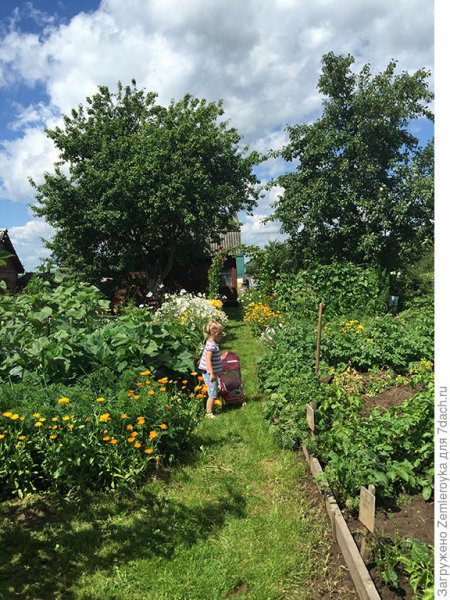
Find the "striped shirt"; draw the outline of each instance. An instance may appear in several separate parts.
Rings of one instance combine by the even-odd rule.
[[[199,364],[199,369],[206,372],[207,370],[206,355],[208,351],[212,352],[212,365],[214,373],[218,373],[222,372],[222,366],[221,355],[219,347],[217,343],[208,340],[205,345]]]

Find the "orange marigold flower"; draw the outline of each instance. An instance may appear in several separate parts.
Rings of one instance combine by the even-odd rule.
[[[158,435],[159,434],[155,431],[150,431],[149,436],[150,439],[155,439]]]
[[[157,382],[161,384],[167,384],[169,380],[168,381],[168,377],[164,377],[157,380]]]
[[[21,435],[19,437],[18,435],[18,440],[22,441],[26,439],[24,438],[27,436]]]
[[[133,443],[135,441],[135,437],[134,436],[130,436],[127,440],[128,442]]]
[[[148,370],[141,371],[140,374],[142,376],[146,376],[150,374],[151,372],[151,371],[147,369]]]
[[[118,440],[116,439],[111,439],[110,442],[113,446],[114,445],[118,443]]]
[[[152,390],[150,390],[146,393],[149,395],[152,395],[156,393]]]
[[[188,383],[188,380],[182,380],[182,384],[184,384],[184,385]]]
[[[192,374],[190,375],[194,376],[197,376],[197,372],[195,371],[190,373]]]
[[[53,434],[49,436],[52,440],[57,438],[57,435]]]
[[[121,419],[125,419],[129,416],[125,413],[124,413],[123,414],[122,413],[120,417]]]
[[[126,426],[126,430],[133,430],[133,425],[129,424]]]
[[[135,448],[139,448],[143,445],[139,442],[136,442],[134,445]]]
[[[152,454],[154,451],[154,449],[150,448],[146,448],[144,452],[147,454]]]
[[[101,415],[100,414],[99,420],[103,422],[106,422],[111,420],[111,416],[110,413],[105,413]]]
[[[109,436],[105,436],[101,439],[104,441],[108,441],[112,438]]]

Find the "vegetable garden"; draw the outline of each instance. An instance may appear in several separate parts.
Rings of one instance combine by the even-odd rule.
[[[390,314],[385,300],[388,294],[386,277],[374,270],[349,264],[324,266],[297,274],[294,280],[281,277],[264,299],[248,298],[246,315],[253,328],[269,344],[269,351],[259,362],[259,378],[270,399],[265,410],[269,427],[282,446],[297,449],[306,444],[323,465],[325,478],[348,518],[357,539],[361,538],[363,528],[356,520],[361,486],[375,484],[376,490],[378,527],[372,539],[372,569],[379,581],[379,586],[394,597],[396,589],[419,598],[432,598],[432,567],[433,563],[430,502],[433,485],[433,305],[423,300],[417,309],[413,303],[397,315]],[[323,300],[324,306],[320,369],[314,373],[317,331],[317,306]],[[413,525],[400,535],[397,521],[414,506]],[[311,439],[305,412],[308,403],[315,403],[315,436]],[[417,532],[423,539],[415,539]]]

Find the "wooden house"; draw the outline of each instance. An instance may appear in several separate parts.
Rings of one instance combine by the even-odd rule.
[[[0,265],[0,279],[6,282],[8,290],[12,292],[16,291],[18,284],[18,276],[25,272],[24,268],[17,255],[17,254],[9,237],[7,229],[0,229],[0,250],[4,251],[13,256],[5,259],[6,265]]]

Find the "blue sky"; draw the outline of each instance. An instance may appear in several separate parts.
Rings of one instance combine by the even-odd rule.
[[[44,134],[45,127],[54,127],[62,115],[94,92],[98,83],[114,87],[118,80],[126,82],[135,77],[139,86],[158,92],[161,104],[182,97],[186,92],[211,100],[224,99],[225,114],[242,135],[244,144],[262,151],[281,148],[286,140],[285,125],[314,120],[320,114],[321,100],[316,89],[321,56],[328,51],[356,56],[355,70],[369,61],[373,73],[382,70],[392,57],[398,61],[398,71],[433,67],[433,4],[426,0],[343,0],[337,3],[326,0],[214,0],[102,0],[36,0],[29,2],[1,0],[0,8],[0,227],[7,227],[20,258],[28,270],[33,269],[44,254],[41,239],[51,237],[50,225],[34,217],[29,206],[34,200],[28,177],[39,181],[44,171],[51,169],[57,154]],[[277,238],[278,224],[265,225],[261,222],[271,211],[271,203],[282,190],[273,189],[260,203],[253,216],[241,215],[243,242],[262,244]],[[258,174],[265,182],[288,168],[281,160],[272,160],[258,169]],[[413,130],[424,144],[433,134],[433,127],[424,121],[412,124]],[[429,84],[434,87],[433,72]]]

